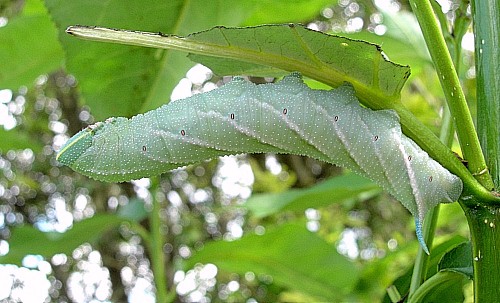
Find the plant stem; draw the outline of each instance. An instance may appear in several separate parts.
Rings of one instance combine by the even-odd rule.
[[[156,289],[156,302],[167,302],[169,297],[167,291],[167,286],[165,266],[165,257],[163,251],[164,243],[164,239],[162,231],[161,216],[161,206],[159,202],[155,197],[154,193],[152,193],[152,208],[149,219],[151,231],[150,230],[151,238],[150,246],[151,248],[151,257],[152,267]]]
[[[443,91],[457,128],[457,133],[464,157],[468,162],[468,168],[476,179],[487,189],[491,190],[493,187],[493,182],[488,172],[483,154],[477,137],[472,119],[458,77],[437,20],[434,14],[429,0],[420,1],[414,0],[410,0],[411,5],[419,23],[432,59],[436,68]]]
[[[393,285],[391,285],[387,290],[387,292],[391,301],[391,302],[396,303],[396,302],[400,302],[402,298],[399,292],[395,286]]]
[[[500,272],[499,268],[500,260],[500,207],[482,205],[482,202],[475,197],[465,192],[460,202],[468,221],[473,249],[474,287],[474,302],[478,303],[483,302],[498,302],[500,295]]]
[[[500,190],[500,71],[499,67],[500,57],[500,1],[486,1],[476,0],[471,3],[474,20],[475,48],[475,56],[477,84],[477,124],[479,137],[485,156],[486,160],[495,184],[495,189]]]
[[[474,24],[476,69],[477,77],[478,131],[482,146],[496,186],[497,191],[500,187],[500,74],[498,63],[500,59],[500,3],[496,1],[485,1],[477,0],[471,2]],[[494,205],[488,206],[474,196],[470,201],[463,196],[461,205],[467,217],[471,234],[473,249],[474,287],[474,294],[475,302],[497,302],[500,297],[500,247],[500,207]]]
[[[459,121],[456,126],[464,156],[469,162],[469,169],[486,189],[493,189],[493,181],[488,173],[485,161],[477,140],[469,113],[466,107],[464,96],[458,81],[458,77],[455,70],[451,64],[451,58],[445,47],[444,39],[440,32],[428,1],[420,1],[410,0],[420,24],[430,52],[437,69],[443,89],[455,121]],[[497,227],[500,222],[500,207],[496,204],[487,203],[480,197],[474,195],[469,187],[465,186],[460,203],[467,218],[471,234],[473,248],[474,270],[474,292],[475,302],[496,302],[500,296],[500,273],[497,268],[500,263],[500,233]],[[490,74],[478,74],[478,112],[483,111],[484,115],[490,118],[478,118],[478,122],[484,123],[484,127],[496,129],[496,137],[492,140],[482,140],[483,146],[487,143],[498,148],[498,135],[499,104],[488,103],[488,98],[499,100],[500,90],[498,86],[500,75],[497,65],[500,56],[498,39],[500,9],[491,7],[491,3],[484,1],[477,1],[480,13],[476,11],[474,15],[476,33],[480,30],[485,37],[496,36],[496,47],[491,47],[495,42],[491,43],[489,51],[497,54],[496,59],[490,58],[481,63],[476,62],[477,68],[484,67]],[[480,50],[483,45],[483,38],[476,36],[476,60],[480,60],[484,50]],[[497,158],[493,162],[498,164],[499,149],[497,148],[489,155]],[[491,23],[491,14],[496,14],[496,29]],[[490,136],[492,132],[484,131],[481,136]],[[414,293],[413,299],[417,300],[417,293],[422,287]],[[479,105],[479,100],[482,96],[484,105]],[[477,21],[483,26],[477,25]],[[496,72],[497,78],[493,77]]]

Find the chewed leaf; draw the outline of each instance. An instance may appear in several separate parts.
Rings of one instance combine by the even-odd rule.
[[[427,211],[439,203],[456,201],[462,190],[462,182],[430,157],[415,143],[401,132],[398,115],[392,110],[374,111],[360,106],[351,86],[346,85],[334,90],[312,90],[304,84],[299,74],[294,73],[275,84],[256,85],[239,78],[219,89],[167,104],[155,110],[130,118],[111,118],[84,129],[69,140],[56,157],[60,162],[87,176],[103,181],[118,182],[156,175],[189,164],[224,155],[271,152],[304,155],[345,167],[376,182],[402,203],[415,217],[419,241],[427,251],[421,235],[421,224]]]

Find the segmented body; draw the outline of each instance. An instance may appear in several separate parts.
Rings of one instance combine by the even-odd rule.
[[[390,110],[374,111],[360,106],[351,87],[346,85],[331,91],[309,89],[298,74],[292,74],[276,84],[255,85],[239,78],[216,90],[170,103],[155,110],[130,118],[113,118],[90,129],[84,130],[70,140],[71,148],[64,147],[58,156],[59,161],[84,174],[99,180],[119,182],[159,174],[178,167],[223,155],[270,152],[304,155],[348,168],[375,181],[402,203],[416,217],[417,233],[421,232],[420,225],[427,210],[439,203],[456,201],[462,190],[461,180],[452,174],[431,158],[413,141],[402,134],[397,114]]]

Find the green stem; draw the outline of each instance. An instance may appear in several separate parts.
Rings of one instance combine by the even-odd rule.
[[[449,108],[445,103],[443,107],[442,128],[441,126],[440,140],[447,146],[451,147],[453,143],[455,128],[452,122],[451,115]]]
[[[500,235],[497,226],[500,220],[500,206],[493,204],[487,203],[480,197],[474,195],[470,187],[466,184],[460,203],[466,215],[470,229],[473,247],[474,267],[474,290],[475,302],[496,302],[500,296],[500,274],[498,270],[498,264],[500,264]],[[458,133],[464,156],[469,162],[469,168],[473,173],[486,172],[480,176],[475,176],[486,188],[491,189],[493,184],[491,177],[487,172],[485,161],[481,150],[475,141],[463,141],[476,136],[470,119],[464,115],[470,116],[465,103],[465,99],[461,90],[453,95],[450,89],[456,87],[460,88],[455,70],[452,68],[450,55],[445,50],[444,40],[438,28],[428,2],[424,1],[418,2],[411,0],[416,15],[420,23],[444,90],[451,110],[456,121],[460,121],[457,126]],[[499,111],[491,110],[499,107],[492,104],[480,106],[479,101],[481,93],[482,78],[486,77],[490,80],[495,77],[487,77],[481,74],[478,78],[478,111],[487,112],[490,117],[481,121],[486,126],[495,123],[495,115]],[[454,58],[457,64],[460,59],[459,50],[459,44],[468,20],[457,20],[455,25],[458,37],[455,38]],[[418,292],[425,292],[427,287],[423,286],[435,278],[433,277],[413,293],[410,302],[418,302],[421,298]],[[495,61],[490,60],[485,68],[491,71],[494,70],[499,75]],[[490,13],[495,10],[485,1],[476,1],[481,2],[485,13]],[[498,23],[497,30],[492,30],[492,26],[483,34],[495,35],[498,43]],[[487,23],[483,14],[477,14],[476,22]],[[496,101],[500,95],[499,88],[493,88],[488,85],[491,90],[497,94]],[[499,44],[493,51],[499,56]],[[478,49],[478,40],[482,41],[476,35],[476,49]],[[498,126],[495,141],[498,146]],[[498,162],[499,149],[495,153]],[[496,123],[498,123],[498,115],[496,115]],[[471,161],[475,163],[471,167]],[[497,7],[496,14],[499,15]],[[476,61],[478,55],[476,50]],[[496,81],[497,86],[500,81]],[[436,277],[437,282],[440,277]]]
[[[414,0],[410,0],[411,5],[418,20],[434,64],[453,118],[457,127],[457,133],[464,157],[468,162],[468,168],[476,179],[487,189],[493,189],[493,182],[488,172],[485,161],[468,107],[468,106],[455,69],[438,22],[433,12],[431,4],[429,0],[420,1]]]
[[[400,302],[402,298],[399,292],[395,286],[393,285],[391,285],[387,290],[388,295],[392,303]]]
[[[477,81],[477,119],[478,133],[488,166],[489,167],[497,190],[500,190],[500,71],[499,67],[500,57],[500,1],[494,1],[474,0],[471,4],[474,21],[475,47],[475,57]]]
[[[151,232],[150,230],[151,238],[150,246],[151,248],[151,257],[152,267],[156,289],[157,290],[156,297],[156,302],[168,302],[169,298],[167,291],[167,286],[165,266],[165,257],[163,252],[164,240],[161,218],[161,206],[158,200],[153,195],[152,204],[153,206],[149,216]]]
[[[491,170],[497,191],[500,188],[500,72],[498,66],[500,58],[500,1],[488,1],[476,0],[471,3],[474,22],[476,70],[477,78],[478,132],[487,162]],[[500,297],[500,239],[500,207],[493,205],[489,207],[481,200],[475,197],[468,201],[464,195],[462,206],[467,217],[470,229],[473,248],[474,292],[475,302],[497,302]]]
[[[500,295],[500,272],[499,268],[500,260],[500,206],[484,206],[480,200],[465,191],[460,203],[468,221],[473,249],[474,289],[474,302],[478,303],[485,302],[498,302]]]

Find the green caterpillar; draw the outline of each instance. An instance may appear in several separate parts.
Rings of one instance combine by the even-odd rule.
[[[374,111],[360,106],[350,85],[345,85],[333,90],[312,90],[304,84],[299,74],[293,73],[276,84],[256,85],[238,78],[218,89],[167,104],[157,109],[131,118],[111,118],[88,127],[71,138],[56,156],[58,161],[83,174],[102,181],[119,182],[161,174],[169,170],[220,156],[244,153],[260,153],[267,152],[303,155],[340,165],[371,179],[397,198],[416,218],[417,234],[422,246],[426,249],[421,232],[421,223],[428,210],[438,204],[457,200],[462,190],[462,181],[432,159],[413,141],[402,134],[397,114],[391,110]]]

